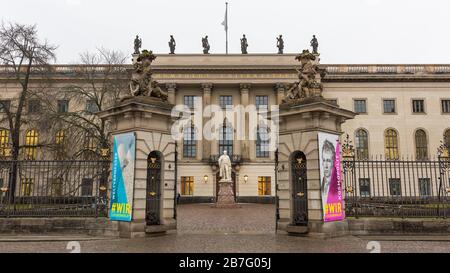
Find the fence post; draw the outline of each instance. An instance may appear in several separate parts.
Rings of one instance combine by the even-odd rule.
[[[439,184],[438,201],[439,199],[438,211],[439,215],[439,207],[442,203],[443,213],[442,217],[445,219],[446,217],[447,205],[446,198],[447,192],[449,188],[443,186],[445,182],[444,181],[446,172],[449,170],[449,161],[450,157],[449,153],[450,147],[448,147],[447,143],[443,141],[441,141],[441,145],[437,148],[438,159],[439,171],[440,175],[439,180],[440,180]],[[441,195],[442,192],[442,197]]]

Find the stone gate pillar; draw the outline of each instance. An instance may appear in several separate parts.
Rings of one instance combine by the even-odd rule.
[[[170,132],[171,124],[171,112],[173,105],[167,102],[164,102],[157,98],[142,96],[128,98],[108,109],[98,114],[101,119],[110,121],[112,125],[112,136],[123,133],[134,132],[136,136],[135,171],[132,214],[132,218],[131,222],[119,222],[119,231],[121,237],[136,237],[145,236],[146,233],[162,233],[171,229],[176,229],[176,220],[174,219],[175,177],[175,142],[172,137]],[[157,225],[148,225],[146,218],[146,207],[149,193],[154,196],[156,193],[147,191],[147,171],[149,154],[154,151],[162,155],[161,166],[161,176],[159,188],[160,192],[159,205],[159,220]]]
[[[352,119],[355,115],[353,112],[339,108],[339,106],[321,97],[316,97],[303,100],[296,103],[284,103],[280,105],[279,122],[278,175],[278,187],[277,194],[279,198],[279,208],[280,218],[278,222],[279,229],[287,231],[289,233],[303,233],[327,235],[333,235],[338,234],[346,230],[346,222],[323,222],[322,203],[320,189],[320,173],[319,158],[318,133],[323,132],[335,134],[341,134],[341,124],[348,119]],[[296,152],[302,152],[306,157],[306,171],[307,189],[306,193],[307,203],[307,224],[303,225],[294,225],[293,200],[295,194],[300,194],[293,192],[293,178],[291,166],[291,156]]]

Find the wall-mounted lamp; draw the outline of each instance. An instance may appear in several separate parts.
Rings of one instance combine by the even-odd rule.
[[[208,176],[206,175],[204,175],[203,179],[204,183],[207,183],[208,179]]]
[[[248,179],[248,175],[244,175],[244,182],[247,183]]]

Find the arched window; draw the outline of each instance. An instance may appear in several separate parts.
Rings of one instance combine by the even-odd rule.
[[[39,134],[38,134],[37,130],[28,130],[26,134],[25,147],[25,152],[27,159],[31,160],[35,160],[37,155],[37,147]]]
[[[60,130],[56,133],[55,138],[55,144],[60,145],[62,145],[64,143],[65,137],[65,132],[64,130]]]
[[[256,156],[259,157],[269,157],[269,131],[266,125],[260,125],[257,127],[257,131],[256,150]]]
[[[444,141],[449,148],[450,150],[450,129],[447,129],[444,134]]]
[[[385,155],[386,159],[391,160],[395,160],[399,159],[398,141],[398,137],[397,132],[393,129],[389,129],[385,131]]]
[[[420,129],[415,132],[415,137],[416,155],[416,159],[419,160],[424,160],[428,159],[428,148],[427,137],[425,131],[421,129]]]
[[[357,159],[368,159],[369,155],[368,144],[368,135],[367,131],[363,129],[360,129],[356,131],[355,138],[356,153]]]
[[[228,156],[229,154],[230,158],[233,152],[233,127],[232,129],[230,122],[229,124],[225,118],[223,125],[220,129],[219,138],[219,154],[222,154],[226,149]]]
[[[448,149],[448,153],[450,157],[450,129],[447,129],[444,133],[444,143],[447,145]]]
[[[5,129],[0,129],[0,150],[3,150],[4,148],[8,148],[9,144],[9,131]]]
[[[86,133],[85,137],[85,141],[84,144],[86,150],[89,150],[95,152],[97,149],[97,140],[92,133]]]
[[[196,151],[197,147],[196,142],[197,138],[196,137],[196,132],[195,127],[192,123],[190,126],[185,127],[185,128],[183,136],[183,157],[191,158],[195,158],[196,156]]]

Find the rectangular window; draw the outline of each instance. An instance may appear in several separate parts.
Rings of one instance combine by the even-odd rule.
[[[92,196],[93,192],[93,179],[89,178],[84,178],[82,179],[81,188],[81,196]]]
[[[220,129],[219,136],[219,154],[221,154],[226,150],[229,156],[232,157],[233,151],[233,129],[229,123],[224,123]]]
[[[268,110],[268,96],[256,96],[255,101],[255,105],[258,111],[261,106],[261,110],[266,111]]]
[[[181,195],[193,195],[194,185],[194,177],[192,176],[182,176],[181,179]]]
[[[361,197],[370,197],[370,178],[359,178],[360,194]]]
[[[58,113],[67,113],[69,109],[69,100],[58,100],[57,103],[57,109]]]
[[[0,100],[0,113],[6,113],[6,111],[10,109],[10,105],[11,101],[9,100]]]
[[[223,95],[219,97],[219,103],[221,108],[224,109],[230,109],[230,111],[233,105],[232,102],[232,96],[227,95],[225,96],[224,97]]]
[[[62,194],[62,187],[63,183],[62,178],[52,178],[51,181],[51,195],[54,196],[61,196]]]
[[[389,178],[389,183],[390,195],[393,196],[401,196],[401,180],[398,178]]]
[[[424,110],[425,105],[424,104],[424,100],[414,100],[413,99],[412,104],[413,113],[425,113],[425,108]]]
[[[430,196],[431,192],[430,183],[430,178],[419,178],[419,192],[420,196]]]
[[[442,113],[450,113],[450,100],[448,99],[444,100],[441,100],[442,109]]]
[[[259,157],[269,157],[269,146],[270,146],[268,129],[263,126],[259,127],[258,125],[257,131],[256,150],[256,156]]]
[[[271,195],[271,177],[269,176],[258,176],[258,195],[261,196]]]
[[[357,113],[367,113],[366,104],[366,100],[364,99],[358,99],[354,100],[354,111]]]
[[[196,103],[197,96],[190,95],[186,95],[185,97],[184,95],[184,104],[192,110],[194,109],[195,101]]]
[[[21,181],[21,192],[22,196],[31,196],[33,192],[33,190],[34,182],[32,178],[22,178]]]
[[[90,113],[95,113],[99,111],[98,105],[97,104],[95,100],[87,100],[86,103],[86,111]]]
[[[28,100],[28,113],[39,113],[41,109],[41,104],[39,100],[32,99],[34,100]]]
[[[387,99],[383,100],[383,105],[384,113],[396,113],[396,109],[395,100],[390,99]]]
[[[191,127],[187,127],[184,129],[183,140],[183,157],[190,158],[195,158],[196,156],[196,139],[195,128],[196,127],[192,126]]]
[[[0,188],[1,190],[4,186],[4,178],[0,178]],[[0,198],[1,198],[5,195],[3,191],[0,191]]]

